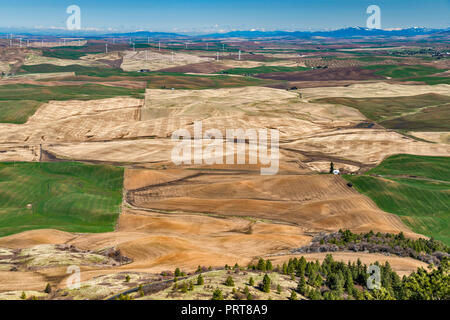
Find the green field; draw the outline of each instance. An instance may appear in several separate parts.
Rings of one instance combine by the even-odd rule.
[[[247,68],[235,68],[222,71],[222,73],[227,74],[235,74],[239,75],[248,74],[263,74],[267,73],[284,72],[294,72],[299,71],[310,70],[310,68],[304,67],[295,67],[273,66],[259,66],[261,67]]]
[[[397,215],[414,231],[442,241],[448,245],[450,245],[450,157],[432,157],[408,155],[396,155],[386,159],[377,167],[362,175],[344,175],[345,179],[351,182],[358,191],[368,196],[383,210]]]
[[[375,70],[375,74],[380,76],[387,77],[396,78],[394,79],[405,78],[422,77],[446,71],[446,69],[439,69],[431,67],[419,65],[375,65],[371,66],[361,67],[365,69]]]
[[[8,123],[23,124],[28,120],[29,116],[33,115],[42,103],[42,102],[38,101],[26,100],[20,100],[4,101],[0,100],[0,123]]]
[[[387,128],[403,130],[424,131],[450,131],[450,96],[446,96],[437,94],[423,94],[423,95],[399,97],[371,98],[342,98],[338,97],[318,99],[314,102],[344,105],[350,107],[358,109],[361,113],[369,119],[377,122]]]
[[[450,103],[445,105],[441,105],[436,107],[424,108],[420,112],[402,116],[394,119],[380,122],[380,124],[387,128],[399,129],[413,131],[431,131],[444,132],[450,130]]]
[[[445,84],[450,84],[450,77],[422,77],[418,78],[412,78],[407,80],[412,81],[416,81],[423,82],[428,85]]]
[[[74,50],[70,50],[66,49],[65,50],[61,49],[57,49],[55,50],[44,50],[43,49],[42,54],[44,57],[48,57],[62,59],[74,60],[78,60],[82,57],[86,55],[87,53]],[[99,52],[91,52],[94,53],[101,53]]]
[[[57,86],[42,86],[23,84],[11,84],[0,86],[0,101],[11,100],[28,100],[39,101],[62,100],[92,100],[108,98],[119,96],[132,96],[138,98],[143,98],[144,90],[142,89],[132,89],[128,88],[107,86],[96,84],[67,85]]]
[[[49,228],[72,232],[92,232],[92,233],[113,231],[119,214],[122,197],[123,168],[103,165],[89,165],[78,163],[0,163],[0,237],[28,230]],[[27,208],[27,204],[32,204],[32,209]]]
[[[124,71],[121,69],[113,68],[88,67],[75,64],[66,66],[59,66],[51,64],[40,64],[38,65],[25,65],[21,67],[21,72],[32,73],[48,73],[71,72],[75,72],[76,75],[81,76],[104,77],[120,76],[133,77],[143,77],[143,73],[135,72],[130,72]]]

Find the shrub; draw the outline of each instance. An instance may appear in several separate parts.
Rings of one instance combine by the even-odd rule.
[[[233,278],[230,276],[228,276],[225,282],[226,287],[227,286],[234,287],[235,284]]]

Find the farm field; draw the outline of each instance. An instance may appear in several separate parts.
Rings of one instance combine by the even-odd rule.
[[[23,84],[8,84],[0,86],[0,101],[16,101],[29,100],[45,102],[52,100],[93,100],[102,99],[119,96],[143,97],[143,90],[109,86],[105,86],[96,84],[69,85],[55,86],[43,86]]]
[[[5,236],[27,230],[40,229],[56,229],[74,232],[102,232],[113,231],[120,211],[123,169],[107,166],[84,165],[79,163],[19,163],[0,163],[1,188],[0,193],[0,235]]]
[[[240,75],[251,74],[261,74],[277,72],[292,72],[308,70],[310,68],[302,67],[294,67],[274,66],[261,66],[263,67],[245,68],[238,68],[230,69],[222,71],[222,73],[227,74],[236,74]]]
[[[450,199],[450,157],[426,157],[407,155],[398,155],[386,159],[377,167],[370,170],[364,175],[354,176],[349,175],[345,176],[348,181],[352,182],[357,190],[371,198],[382,210],[396,214],[414,231],[442,241],[449,245],[450,241],[449,227]]]
[[[449,244],[450,124],[450,64],[444,43],[428,37],[424,40],[314,37],[306,39],[237,37],[229,41],[221,34],[206,39],[181,35],[149,35],[139,32],[129,36],[93,37],[86,40],[38,37],[27,46],[17,38],[0,40],[0,299],[162,299],[166,300],[211,299],[218,288],[225,300],[345,299],[373,298],[366,287],[366,265],[380,263],[385,272],[383,297],[401,299],[400,277],[413,275],[419,267],[435,273],[450,250],[430,237]],[[272,153],[271,164],[279,169],[273,176],[260,174],[270,165],[259,160],[254,163],[234,164],[224,161],[244,150],[246,161],[259,153],[248,137],[226,137],[226,131],[234,129],[279,130],[278,153]],[[201,122],[202,154],[211,161],[208,129],[222,132],[213,144],[224,151],[222,163],[194,162],[178,164],[171,160],[178,141],[171,136],[181,129],[193,136]],[[79,265],[83,276],[80,290],[66,288],[68,265]],[[318,238],[357,233],[359,242],[319,242]],[[261,284],[266,273],[272,279],[269,292],[263,291]],[[273,265],[264,270],[257,266],[261,259],[270,259]],[[381,237],[393,246],[384,252]],[[226,142],[235,141],[236,149],[226,149]],[[300,288],[303,273],[308,291]],[[196,284],[200,273],[204,276],[204,284]],[[226,284],[228,276],[235,284]],[[43,291],[49,284],[51,293]]]
[[[382,125],[387,128],[415,131],[448,131],[450,120],[448,113],[449,112],[450,96],[446,95],[432,94],[423,94],[423,95],[400,97],[380,98],[327,98],[315,100],[315,102],[337,104],[345,105],[357,109],[368,118]]]
[[[0,101],[0,123],[11,123],[22,124],[26,122],[30,116],[34,114],[39,107],[41,106],[42,102],[38,101],[23,100],[17,101],[19,100],[14,100],[10,101],[6,100],[7,101]]]
[[[418,65],[414,66],[396,65],[381,65],[379,66],[369,66],[363,67],[364,69],[375,70],[375,74],[385,77],[406,79],[407,78],[417,78],[431,75],[442,72],[447,71],[447,69],[440,69],[432,67]]]

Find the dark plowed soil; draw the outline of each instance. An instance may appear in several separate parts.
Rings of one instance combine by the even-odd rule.
[[[162,69],[157,71],[167,72],[188,73],[213,73],[221,71],[226,69],[228,68],[219,62],[214,62],[216,61],[212,62],[204,62],[192,64],[181,66],[169,68]]]
[[[325,81],[348,80],[362,80],[379,79],[383,79],[383,77],[374,74],[374,70],[362,69],[358,67],[345,67],[343,68],[338,68],[316,69],[308,71],[292,72],[284,72],[268,73],[264,74],[256,75],[256,77],[264,79],[282,80],[291,81]]]

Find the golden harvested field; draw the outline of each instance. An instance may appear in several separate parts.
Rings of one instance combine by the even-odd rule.
[[[196,63],[197,63],[215,60],[211,58],[204,58],[189,54],[178,52],[174,53],[168,52],[162,53],[148,50],[148,51],[142,50],[144,51],[129,51],[124,53],[123,61],[121,68],[125,71],[137,71],[143,69],[156,70]]]
[[[85,60],[81,59],[77,60],[63,59],[42,56],[35,53],[27,55],[24,61],[23,65],[32,65],[49,64],[59,66],[79,65],[89,67],[104,67],[108,65],[94,60]]]
[[[294,91],[258,87],[200,90],[170,90],[148,89],[145,101],[129,98],[114,98],[90,101],[52,101],[43,105],[24,125],[0,124],[0,159],[12,159],[11,147],[31,150],[41,148],[65,159],[108,161],[128,163],[137,162],[141,163],[170,162],[170,152],[175,143],[169,140],[173,132],[183,128],[193,132],[193,121],[202,120],[203,132],[214,127],[223,130],[240,128],[251,129],[278,128],[280,132],[281,163],[300,162],[299,167],[322,171],[324,162],[334,161],[351,171],[375,165],[392,153],[408,153],[426,155],[448,155],[450,150],[448,144],[433,144],[417,141],[397,133],[380,128],[366,129],[355,128],[359,123],[367,121],[363,115],[353,108],[337,105],[310,103],[311,98],[331,96],[349,96],[360,97],[364,94],[372,96],[381,92],[385,96],[392,94],[406,95],[423,92],[447,93],[448,85],[425,86],[414,86],[414,90],[404,85],[366,84],[347,87],[334,87],[318,89],[302,89],[302,98]],[[33,157],[29,155],[24,158],[17,157],[16,161]],[[316,167],[322,161],[322,169]]]

